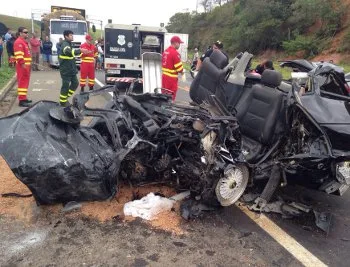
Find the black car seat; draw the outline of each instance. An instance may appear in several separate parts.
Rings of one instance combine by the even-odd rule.
[[[238,120],[243,139],[243,149],[247,153],[246,158],[249,163],[256,163],[266,151],[263,150],[273,144],[275,129],[278,121],[281,117],[282,104],[284,96],[282,92],[276,89],[281,83],[283,77],[279,72],[272,70],[265,70],[262,75],[260,84],[256,84],[244,91],[236,106]]]
[[[224,81],[225,76],[227,71],[225,68],[228,64],[228,59],[222,52],[218,50],[214,50],[209,58],[205,58],[198,73],[192,83],[190,87],[190,91],[189,93],[191,98],[195,103],[200,104],[208,99],[209,99],[210,95],[214,95],[219,84]]]

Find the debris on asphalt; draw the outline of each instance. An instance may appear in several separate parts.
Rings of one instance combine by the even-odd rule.
[[[118,194],[110,200],[104,201],[86,202],[82,202],[80,210],[73,210],[62,214],[63,208],[61,204],[40,206],[38,207],[33,197],[4,197],[0,196],[0,215],[16,219],[28,223],[34,222],[38,215],[45,219],[48,215],[54,217],[58,222],[61,215],[69,217],[83,216],[104,223],[111,220],[117,216],[121,218],[123,222],[133,221],[134,217],[124,217],[123,212],[124,204],[135,199],[135,197],[142,198],[152,191],[167,198],[178,196],[174,189],[160,185],[154,185],[135,187],[131,187],[127,185],[120,185]],[[154,220],[147,222],[151,227],[180,235],[185,234],[181,226],[182,220],[180,213],[180,204],[176,202],[172,210],[158,214]],[[13,193],[20,195],[26,195],[31,193],[29,189],[18,179],[14,175],[3,158],[0,155],[0,195],[4,194]],[[72,208],[77,208],[73,203],[66,203],[65,209],[72,205]]]
[[[71,201],[67,203],[66,203],[63,208],[62,210],[65,214],[66,213],[74,211],[80,210],[82,206],[82,204],[75,201]]]
[[[142,218],[146,220],[152,220],[160,213],[164,211],[168,211],[172,209],[174,201],[164,197],[158,196],[153,193],[149,193],[148,195],[144,197],[139,200],[135,200],[124,204],[124,208],[123,211],[126,216],[138,217]]]
[[[33,205],[36,205],[34,198],[30,197],[26,198],[6,197],[0,196],[0,215],[9,216],[17,218],[26,222],[33,220],[31,214]],[[0,192],[1,195],[11,193],[15,193],[21,195],[27,195],[32,193],[20,180],[16,178],[4,159],[0,155],[0,185],[1,183]]]
[[[314,210],[315,219],[316,226],[323,230],[328,236],[330,228],[331,224],[332,214],[328,212],[319,212]]]
[[[208,206],[199,201],[193,200],[194,199],[190,199],[186,201],[185,201],[182,203],[180,208],[181,212],[181,216],[186,220],[195,219],[193,218],[199,217],[202,213],[204,211],[211,211],[216,209],[211,206]]]
[[[189,197],[190,197],[190,191],[185,191],[168,198],[171,200],[177,201],[181,201]]]

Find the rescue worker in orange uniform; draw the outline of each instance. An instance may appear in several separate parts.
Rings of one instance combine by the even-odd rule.
[[[17,92],[18,94],[19,106],[24,107],[29,107],[32,101],[27,98],[27,95],[30,78],[31,66],[31,60],[32,62],[29,46],[27,41],[28,37],[28,30],[24,27],[19,27],[18,30],[19,36],[14,43],[14,54],[16,61],[16,70],[18,86]]]
[[[172,99],[174,102],[178,88],[178,75],[179,73],[183,74],[184,73],[183,69],[183,65],[181,61],[181,57],[177,50],[180,46],[180,44],[184,42],[177,36],[173,36],[170,41],[171,45],[163,52],[162,57],[162,88],[169,90],[163,90],[163,93],[172,95]]]
[[[86,35],[85,40],[86,38],[86,42],[81,45],[80,48],[88,50],[89,52],[85,54],[82,54],[81,59],[82,60],[80,68],[80,82],[81,92],[84,92],[85,86],[87,81],[90,90],[94,90],[93,89],[95,82],[95,59],[98,55],[98,53],[97,49],[93,43],[92,37],[90,35]]]

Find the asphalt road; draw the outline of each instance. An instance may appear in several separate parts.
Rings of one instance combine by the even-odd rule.
[[[205,214],[203,218],[190,222],[184,222],[183,226],[189,234],[182,236],[174,236],[162,231],[155,231],[139,221],[129,224],[110,222],[102,224],[92,220],[67,218],[63,215],[59,217],[43,218],[29,225],[0,216],[0,266],[101,266],[162,266],[166,265],[179,266],[239,266],[243,265],[264,266],[326,266],[349,266],[348,259],[350,248],[350,196],[349,192],[342,197],[331,196],[318,192],[305,191],[300,189],[290,188],[289,191],[294,195],[307,195],[319,209],[329,211],[333,214],[331,229],[328,236],[310,226],[312,221],[283,219],[280,215],[259,215],[237,206],[233,206]],[[44,100],[58,101],[61,80],[57,70],[32,72],[29,97],[35,101]],[[176,101],[189,101],[188,90],[192,77],[188,77],[188,82],[179,84],[181,88]],[[87,104],[96,107],[105,103],[107,97],[99,96]],[[21,111],[16,100],[11,108],[9,115]],[[104,81],[103,72],[98,72],[96,76],[98,83]],[[97,88],[102,85],[95,84]],[[32,235],[37,237],[30,239]]]

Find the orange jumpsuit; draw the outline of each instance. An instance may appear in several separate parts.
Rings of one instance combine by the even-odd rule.
[[[95,82],[95,58],[97,57],[98,53],[97,49],[94,44],[89,44],[86,42],[80,46],[81,50],[82,48],[86,49],[90,51],[88,54],[82,54],[81,59],[82,61],[80,67],[80,87],[83,88],[85,87],[87,81],[90,89],[93,89]]]
[[[18,87],[17,91],[18,93],[18,97],[19,101],[26,100],[27,100],[27,93],[30,79],[31,65],[31,60],[32,62],[30,51],[28,44],[23,38],[19,37],[18,37],[14,43],[14,54],[16,61],[16,68]]]
[[[177,91],[178,89],[178,73],[182,73],[183,71],[183,66],[181,60],[181,56],[173,46],[171,46],[165,50],[162,55],[162,88],[164,88],[170,90],[170,92],[163,90],[163,93],[171,94],[172,96],[173,101],[175,100]]]

